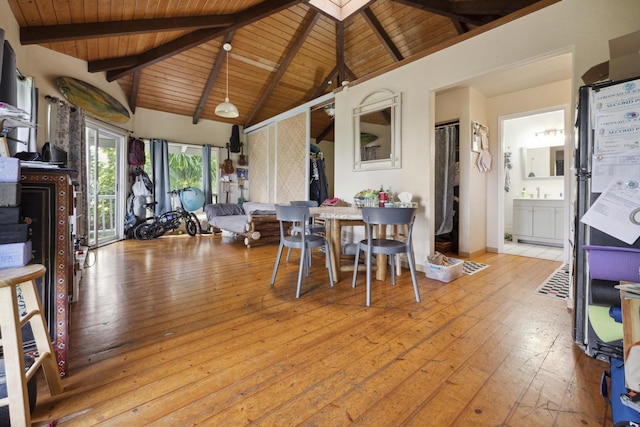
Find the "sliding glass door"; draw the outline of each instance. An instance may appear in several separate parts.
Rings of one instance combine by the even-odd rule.
[[[92,246],[98,246],[121,239],[123,235],[126,189],[119,183],[126,183],[126,134],[122,131],[88,120],[86,125],[87,169],[87,177],[88,223],[89,227],[88,244]]]

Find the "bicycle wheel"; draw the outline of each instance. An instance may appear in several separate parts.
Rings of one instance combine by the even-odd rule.
[[[197,234],[197,227],[196,223],[192,220],[191,219],[187,219],[185,222],[185,224],[186,230],[189,235],[193,237],[194,236]]]
[[[134,234],[136,239],[143,240],[150,240],[156,237],[156,228],[153,224],[145,223],[136,227]]]

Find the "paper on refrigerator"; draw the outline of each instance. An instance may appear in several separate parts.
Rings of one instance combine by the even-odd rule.
[[[640,209],[640,186],[638,181],[630,179],[614,179],[583,216],[580,221],[628,244],[631,245],[640,237],[640,226],[633,223],[632,219],[635,210]]]
[[[602,193],[612,181],[623,179],[633,180],[634,179],[640,179],[640,149],[636,149],[618,153],[598,154],[594,154],[592,160],[592,170],[591,191],[595,193]]]
[[[639,179],[640,175],[640,79],[599,89],[592,92],[593,149],[591,191],[597,193],[602,192],[609,184],[617,179]]]

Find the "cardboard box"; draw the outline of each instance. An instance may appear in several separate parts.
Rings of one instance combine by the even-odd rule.
[[[445,282],[449,282],[462,276],[464,273],[463,265],[465,261],[449,257],[448,260],[454,264],[448,266],[432,264],[427,261],[425,263],[425,275],[429,278]]]
[[[8,182],[15,183],[19,182],[20,174],[20,160],[16,158],[8,157],[0,157],[0,182]]]
[[[582,75],[582,79],[584,83],[588,85],[591,84],[607,80],[609,76],[609,60],[599,64],[592,67],[586,72]]]
[[[0,268],[22,267],[30,262],[32,258],[32,245],[31,241],[20,243],[13,243],[0,245]]]
[[[640,76],[640,31],[609,40],[609,61],[598,64],[592,67],[582,75],[582,79],[585,84],[591,84],[607,80],[618,81],[632,78]]]
[[[640,31],[632,33],[609,41],[609,49],[610,53],[609,68],[609,78],[614,81],[623,80],[640,76]]]

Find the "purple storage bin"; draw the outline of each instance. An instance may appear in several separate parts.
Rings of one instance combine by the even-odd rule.
[[[583,248],[588,252],[588,261],[591,277],[595,279],[615,281],[619,281],[640,282],[640,249],[619,247],[584,245]]]

